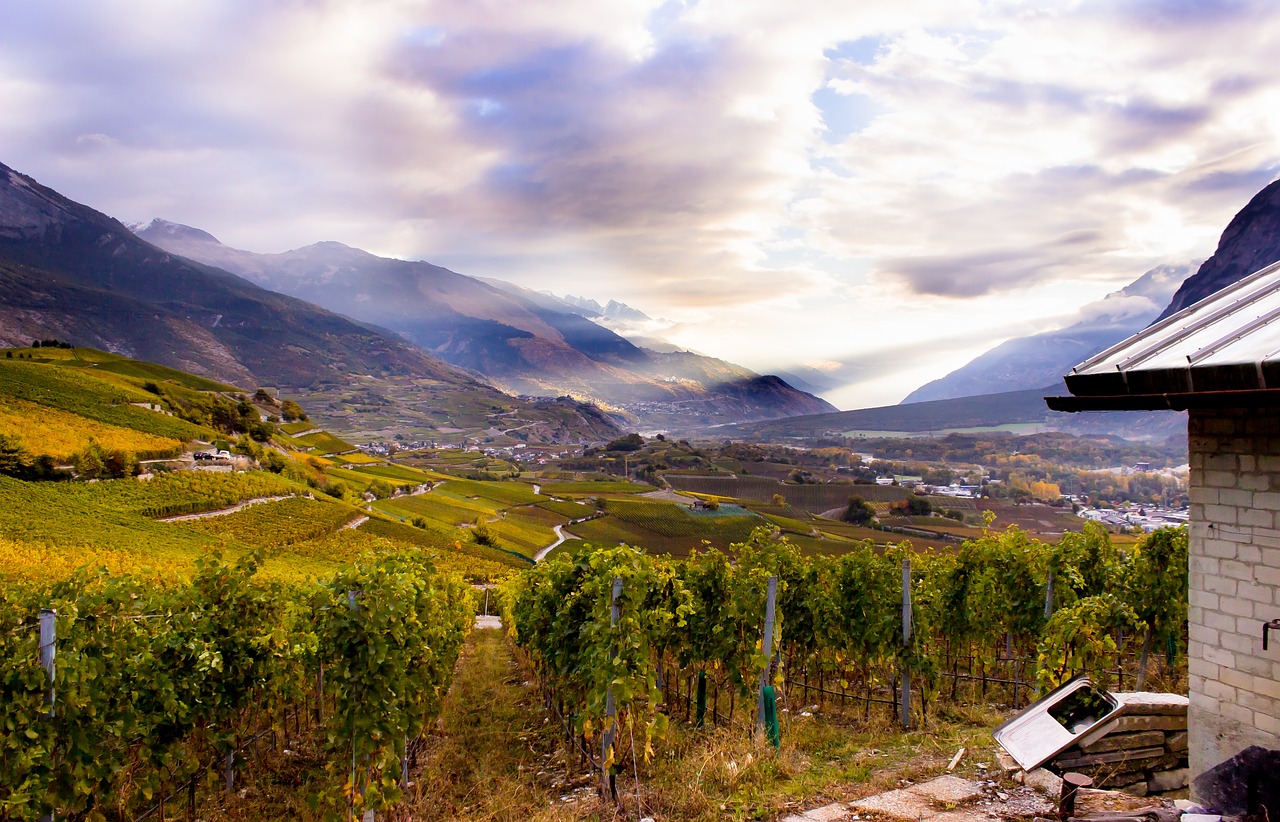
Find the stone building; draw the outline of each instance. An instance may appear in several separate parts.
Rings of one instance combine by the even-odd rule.
[[[1045,398],[1052,409],[1062,411],[1175,409],[1188,411],[1190,477],[1189,742],[1193,797],[1231,813],[1247,813],[1265,804],[1272,819],[1280,819],[1280,264],[1274,264],[1155,324],[1076,367],[1065,379],[1072,396]]]

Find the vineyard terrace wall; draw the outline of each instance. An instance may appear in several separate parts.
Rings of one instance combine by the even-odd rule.
[[[1212,778],[1199,778],[1254,745],[1271,752],[1274,759],[1280,757],[1280,631],[1272,630],[1269,650],[1262,649],[1263,624],[1280,618],[1280,418],[1273,409],[1191,409],[1189,423],[1190,495],[1189,572],[1188,647],[1190,759],[1194,795],[1208,801],[1213,790]]]

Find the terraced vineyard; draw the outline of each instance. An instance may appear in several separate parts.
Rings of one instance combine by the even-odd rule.
[[[218,435],[215,431],[132,404],[137,403],[151,404],[156,401],[156,396],[123,379],[96,375],[82,368],[62,367],[35,362],[0,359],[0,396],[28,402],[46,408],[56,409],[99,422],[172,440],[208,439]]]
[[[188,522],[187,527],[242,544],[277,548],[319,538],[337,531],[363,514],[353,506],[333,500],[292,497],[286,499],[261,502],[232,513]]]
[[[65,411],[46,407],[21,399],[0,397],[0,434],[11,437],[30,453],[49,456],[59,462],[65,462],[93,441],[106,451],[118,450],[136,454],[141,459],[172,457],[182,452],[183,443],[178,439],[162,437],[99,421]]]
[[[338,454],[355,450],[355,446],[325,431],[321,431],[316,433],[293,437],[296,441],[304,446],[312,449],[314,453],[322,455]]]

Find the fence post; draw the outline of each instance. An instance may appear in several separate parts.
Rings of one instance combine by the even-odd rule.
[[[1044,612],[1045,620],[1048,621],[1052,616],[1054,608],[1054,572],[1051,566],[1048,572],[1048,577],[1046,595],[1045,608]]]
[[[769,682],[772,665],[772,643],[774,632],[777,585],[777,576],[771,576],[768,580],[764,631],[762,639],[762,649],[765,660],[765,668],[760,672],[757,707],[757,727],[764,728],[766,724],[765,689]]]
[[[356,754],[354,728],[350,727],[351,762],[349,776],[349,783],[353,788],[349,799],[348,820],[354,819],[354,807],[356,791]],[[357,590],[348,590],[346,593],[347,605],[353,615],[358,615],[360,611],[359,598],[361,593]],[[363,796],[364,790],[359,792]]]
[[[39,642],[40,662],[47,675],[49,685],[49,689],[46,700],[49,707],[48,716],[53,716],[55,697],[55,688],[54,684],[56,649],[56,620],[57,612],[53,609],[41,609],[39,616]]]
[[[52,718],[54,714],[55,692],[56,626],[57,611],[53,609],[41,609],[39,616],[39,644],[40,664],[45,671],[48,680],[49,688],[46,700],[48,707],[47,717]],[[53,811],[40,817],[40,822],[53,822]]]
[[[911,565],[909,559],[904,559],[902,565],[902,641],[905,650],[909,645],[911,637],[912,607],[911,594]],[[904,730],[909,730],[911,726],[911,677],[905,661],[901,668],[901,723]]]
[[[616,706],[612,687],[608,686],[606,694],[606,706],[605,713],[607,726],[602,736],[601,761],[602,770],[601,779],[601,798],[616,797],[614,782],[609,772],[615,729]],[[611,601],[610,628],[616,626],[620,616],[620,605],[619,600],[623,587],[622,577],[615,577],[612,584]],[[616,658],[616,650],[610,650],[610,659]]]

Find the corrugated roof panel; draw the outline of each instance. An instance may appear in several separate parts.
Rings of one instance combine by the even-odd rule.
[[[1065,379],[1073,394],[1094,396],[1263,389],[1272,383],[1265,374],[1277,370],[1275,363],[1280,360],[1280,262],[1245,278],[1137,334],[1077,366]]]

